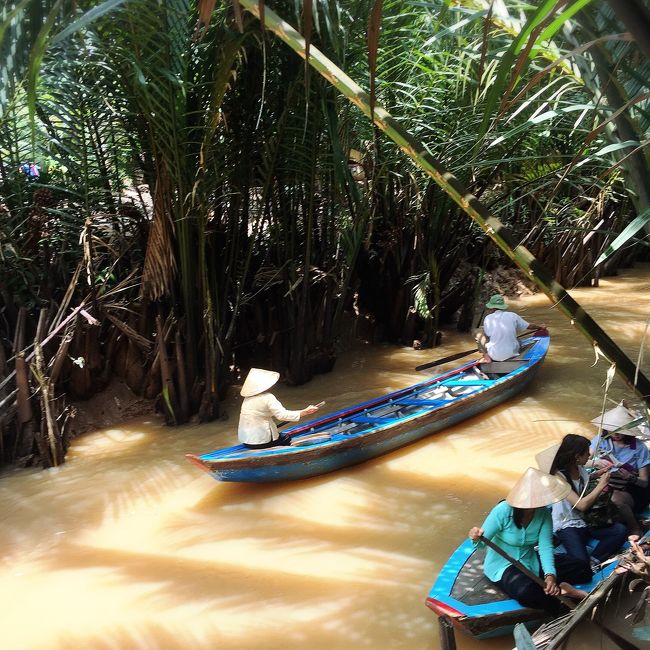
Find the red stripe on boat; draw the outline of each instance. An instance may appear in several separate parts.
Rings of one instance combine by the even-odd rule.
[[[463,617],[465,615],[463,613],[439,601],[429,597],[425,602],[428,607],[434,611],[437,615],[441,616],[446,615],[455,618]]]
[[[211,473],[211,471],[207,465],[198,457],[194,455],[190,454],[186,454],[185,456],[188,460],[207,473]]]

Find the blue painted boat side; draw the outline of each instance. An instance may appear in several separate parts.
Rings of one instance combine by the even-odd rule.
[[[297,441],[292,447],[278,447],[254,452],[242,445],[216,450],[198,457],[188,455],[189,459],[218,480],[261,483],[306,478],[330,472],[371,459],[409,444],[480,413],[510,398],[523,390],[533,378],[549,347],[549,337],[532,337],[522,343],[533,343],[524,355],[525,364],[508,374],[496,379],[483,380],[469,373],[478,362],[470,362],[452,371],[441,374],[409,387],[327,415],[307,423],[285,430]],[[448,396],[443,399],[430,398],[431,391],[441,387],[448,391]],[[322,435],[323,440],[302,446],[297,444],[304,438]],[[452,392],[460,387],[468,389],[458,396]],[[396,417],[384,411],[393,409]]]
[[[397,449],[470,418],[509,399],[523,390],[532,379],[532,375],[527,381],[515,384],[508,390],[489,398],[473,407],[438,419],[423,426],[416,426],[388,439],[364,446],[340,451],[334,454],[321,456],[306,463],[297,462],[289,464],[275,465],[253,468],[244,467],[213,472],[214,479],[225,481],[252,482],[271,482],[281,480],[294,480],[312,477],[364,462]],[[418,420],[417,414],[413,419]]]

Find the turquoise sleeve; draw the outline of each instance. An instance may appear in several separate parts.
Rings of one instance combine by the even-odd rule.
[[[546,508],[543,508],[543,520],[540,527],[538,547],[541,564],[544,575],[549,574],[557,575],[555,568],[552,535],[552,519],[550,511]]]

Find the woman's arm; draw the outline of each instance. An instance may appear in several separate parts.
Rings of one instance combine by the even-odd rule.
[[[552,519],[550,511],[543,507],[542,515],[543,519],[540,527],[538,543],[539,555],[543,572],[545,576],[549,575],[556,576],[554,557],[554,550],[552,538],[553,531],[552,524]]]
[[[501,508],[501,504],[496,505],[488,515],[482,527],[472,527],[468,534],[469,538],[475,543],[479,543],[479,539],[482,535],[488,539],[492,539],[496,533],[500,530],[502,526],[501,522],[502,516],[500,513]]]
[[[287,410],[276,397],[271,394],[267,394],[266,399],[266,404],[269,414],[279,421],[298,421],[302,416],[302,411],[298,410]]]
[[[631,484],[645,489],[648,485],[650,476],[650,470],[649,466],[645,466],[640,468],[638,472],[638,476],[634,478],[634,475],[630,474],[631,480]],[[621,472],[621,470],[618,471]]]
[[[610,472],[604,472],[600,477],[596,487],[589,493],[583,496],[582,497],[572,490],[566,498],[573,507],[580,512],[584,512],[588,511],[608,484],[610,479]]]

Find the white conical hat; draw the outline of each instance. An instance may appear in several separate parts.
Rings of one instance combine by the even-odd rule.
[[[562,443],[556,443],[538,453],[535,458],[538,468],[545,473],[549,473],[553,462]]]
[[[614,408],[607,411],[591,420],[591,423],[605,431],[613,431],[626,425],[636,419],[621,402]],[[636,435],[639,431],[636,426],[623,433],[629,433],[629,435]]]
[[[520,508],[538,508],[558,502],[567,497],[571,490],[568,482],[558,477],[547,474],[535,468],[529,467],[513,487],[506,498],[507,503],[513,507]]]
[[[241,389],[240,394],[244,397],[250,397],[261,393],[267,390],[277,382],[280,376],[278,372],[270,371],[257,368],[251,368]]]

